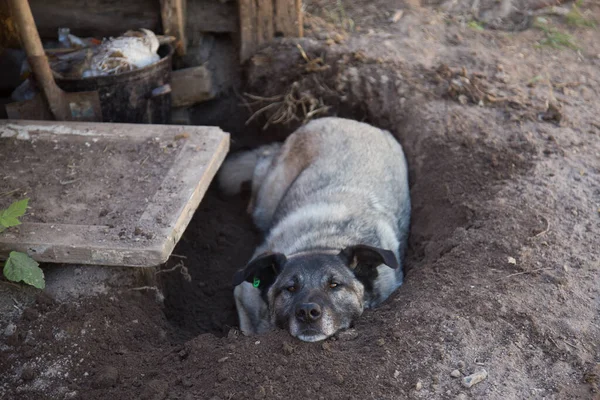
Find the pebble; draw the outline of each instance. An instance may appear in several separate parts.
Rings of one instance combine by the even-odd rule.
[[[397,23],[402,17],[404,13],[404,10],[400,9],[398,9],[390,19],[390,22],[393,23]]]
[[[381,347],[385,345],[385,340],[382,338],[381,338],[377,340],[376,344]]]
[[[227,380],[228,378],[228,374],[224,371],[219,371],[217,375],[217,378],[218,382],[223,382]]]
[[[279,378],[283,376],[285,371],[283,367],[279,366],[275,369],[273,375],[275,378]]]
[[[39,316],[39,312],[36,310],[32,308],[26,308],[23,312],[22,317],[27,321],[35,321]]]
[[[513,257],[508,257],[508,259],[507,260],[509,264],[517,265],[516,264],[517,262],[515,258]]]
[[[30,381],[34,379],[35,378],[35,374],[34,370],[30,367],[25,367],[21,373],[21,379],[23,379],[25,381]]]
[[[293,354],[295,349],[289,342],[284,342],[282,348],[283,346],[283,350],[284,354],[289,355]]]
[[[101,370],[98,374],[93,385],[97,388],[106,388],[115,386],[117,384],[119,377],[119,372],[115,367],[109,366]]]
[[[261,399],[265,397],[266,397],[266,390],[263,386],[259,386],[259,387],[254,397],[256,399]]]
[[[464,361],[460,360],[462,361],[458,361],[457,364],[458,369],[464,369],[466,365]]]
[[[337,334],[337,338],[341,341],[351,341],[357,339],[359,335],[356,329],[347,329],[349,330],[342,331]]]
[[[457,369],[453,370],[450,374],[450,376],[454,378],[458,378],[462,376],[461,372]]]
[[[145,400],[162,400],[166,398],[169,388],[169,386],[167,382],[160,380],[153,380],[144,385],[145,387],[140,396],[140,399]]]
[[[415,389],[416,391],[420,391],[421,390],[423,386],[421,381],[417,381],[416,386],[415,384]]]
[[[470,375],[463,378],[462,383],[463,387],[469,388],[484,380],[488,377],[488,372],[484,369],[482,369]]]
[[[6,327],[3,333],[5,335],[3,336],[9,337],[13,335],[16,332],[17,328],[16,324],[15,324],[11,322]]]

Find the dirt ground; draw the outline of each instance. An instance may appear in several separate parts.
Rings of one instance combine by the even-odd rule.
[[[228,118],[236,149],[285,136],[308,115],[336,114],[366,121],[392,131],[403,144],[410,164],[413,214],[405,283],[382,307],[365,313],[350,332],[317,344],[301,343],[280,330],[260,337],[242,337],[237,330],[230,280],[234,271],[246,262],[259,238],[245,212],[246,198],[225,198],[211,188],[164,271],[182,263],[187,268],[167,272],[142,271],[126,279],[109,269],[99,291],[97,280],[78,279],[85,291],[61,290],[39,295],[0,281],[0,336],[0,397],[8,399],[407,399],[600,399],[600,102],[600,32],[582,23],[592,17],[600,22],[600,5],[591,0],[580,1],[580,14],[561,15],[556,9],[540,9],[541,1],[374,1],[307,1],[306,39],[282,41],[264,49],[246,67],[248,115],[276,101],[281,103],[256,116],[254,125],[234,127]],[[468,389],[462,385],[462,376],[486,369],[488,378]],[[66,267],[47,267],[47,275],[54,280]],[[261,131],[262,126],[277,119],[290,122]],[[162,288],[162,295],[151,289],[155,284]],[[85,267],[74,273],[86,277]]]

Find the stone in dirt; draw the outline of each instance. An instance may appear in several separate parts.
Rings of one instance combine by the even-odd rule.
[[[350,341],[354,340],[358,338],[358,332],[354,329],[347,329],[337,334],[337,338],[341,341]]]
[[[108,366],[100,371],[93,385],[97,388],[106,388],[115,386],[117,384],[119,377],[119,372],[114,366]]]
[[[9,337],[13,335],[16,332],[17,328],[16,324],[10,322],[6,327],[3,332],[4,336]]]
[[[21,379],[22,379],[27,382],[27,381],[31,381],[35,378],[35,374],[34,370],[30,367],[25,367],[22,372],[21,375]]]
[[[482,369],[470,375],[463,378],[462,383],[463,387],[470,388],[475,385],[486,379],[488,376],[488,372],[484,369]]]
[[[458,378],[461,377],[462,374],[461,373],[458,369],[453,370],[450,374],[450,376],[454,378]]]
[[[146,386],[142,393],[141,398],[143,400],[162,400],[166,398],[167,394],[169,388],[168,383],[162,380],[151,380]]]

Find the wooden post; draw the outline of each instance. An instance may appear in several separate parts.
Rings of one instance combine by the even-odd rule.
[[[300,36],[299,31],[299,11],[296,3],[301,4],[301,0],[294,1],[284,0],[275,0],[275,31],[283,36],[288,36],[293,37]]]
[[[175,46],[176,53],[181,56],[186,54],[187,45],[185,33],[186,11],[186,0],[160,0],[161,6],[161,16],[164,34],[176,37],[177,40]]]
[[[240,29],[240,60],[243,62],[250,58],[260,46],[270,41],[276,36],[297,37],[301,37],[303,33],[302,24],[301,8],[302,4],[302,0],[238,0]]]

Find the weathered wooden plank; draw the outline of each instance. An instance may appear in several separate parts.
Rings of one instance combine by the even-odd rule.
[[[273,0],[239,0],[240,36],[240,57],[242,62],[248,59],[262,44],[267,43],[274,38],[274,13]]]
[[[181,237],[229,149],[229,135],[215,127],[97,123],[85,123],[42,121],[9,121],[0,121],[0,140],[9,140],[6,135],[19,135],[24,140],[68,142],[70,138],[77,142],[82,136],[91,141],[97,139],[114,141],[116,146],[121,142],[145,143],[149,140],[167,143],[177,142],[179,148],[160,186],[147,201],[139,201],[139,209],[131,214],[135,216],[136,223],[131,226],[142,226],[147,234],[151,234],[147,240],[122,239],[119,234],[120,228],[101,225],[75,225],[70,221],[55,221],[51,223],[41,223],[25,222],[16,229],[5,230],[0,237],[0,257],[5,257],[11,251],[24,251],[38,261],[45,262],[149,267],[164,263]],[[118,171],[111,170],[106,172],[107,185],[113,179],[119,179]],[[90,199],[89,207],[94,208],[95,202]]]
[[[172,91],[171,96],[172,107],[183,107],[188,106],[211,99],[215,97],[215,92],[210,71],[204,66],[200,66],[172,71],[171,82]]]
[[[256,50],[257,42],[258,40],[255,21],[256,21],[256,5],[254,0],[238,0],[239,9],[238,10],[240,29],[240,61],[243,62],[250,58],[250,57]]]
[[[146,28],[158,32],[161,24],[160,17],[160,3],[155,0],[71,0],[29,0],[32,11],[41,36],[47,38],[56,38],[58,27],[69,27],[72,33],[82,36],[92,36],[99,37],[119,35],[128,30],[133,29]]]
[[[187,37],[190,38],[197,32],[205,32],[224,33],[237,32],[239,28],[236,2],[232,1],[224,3],[219,0],[187,0]]]
[[[59,27],[69,27],[74,34],[85,37],[91,36],[100,38],[120,35],[124,32],[131,29],[147,28],[157,32],[161,32],[161,3],[157,0],[129,0],[125,1],[111,0],[29,0],[40,36],[45,39],[57,39]],[[236,32],[238,28],[237,8],[235,2],[228,2],[224,3],[219,0],[187,0],[185,21],[187,26],[187,38],[193,32],[214,32],[221,33]],[[11,21],[6,1],[0,0],[0,45],[11,48],[15,48],[19,46],[18,36],[12,27]]]
[[[275,24],[275,31],[277,35],[294,37],[299,36],[299,17],[296,0],[274,0],[275,16],[274,22]],[[298,0],[299,4],[302,0]]]
[[[272,40],[277,35],[293,37],[297,37],[302,36],[301,0],[239,0],[240,44],[240,59],[243,62],[250,58],[260,46]]]
[[[256,0],[256,22],[255,20],[257,35],[257,39],[256,46],[259,46],[270,41],[274,38],[275,31],[274,30],[274,7],[273,0]]]
[[[163,30],[163,34],[176,37],[175,48],[176,53],[181,56],[186,54],[187,44],[185,29],[186,27],[186,8],[187,0],[160,0],[161,6],[161,17]]]
[[[296,11],[298,28],[298,37],[304,37],[303,21],[302,0],[295,0]]]

